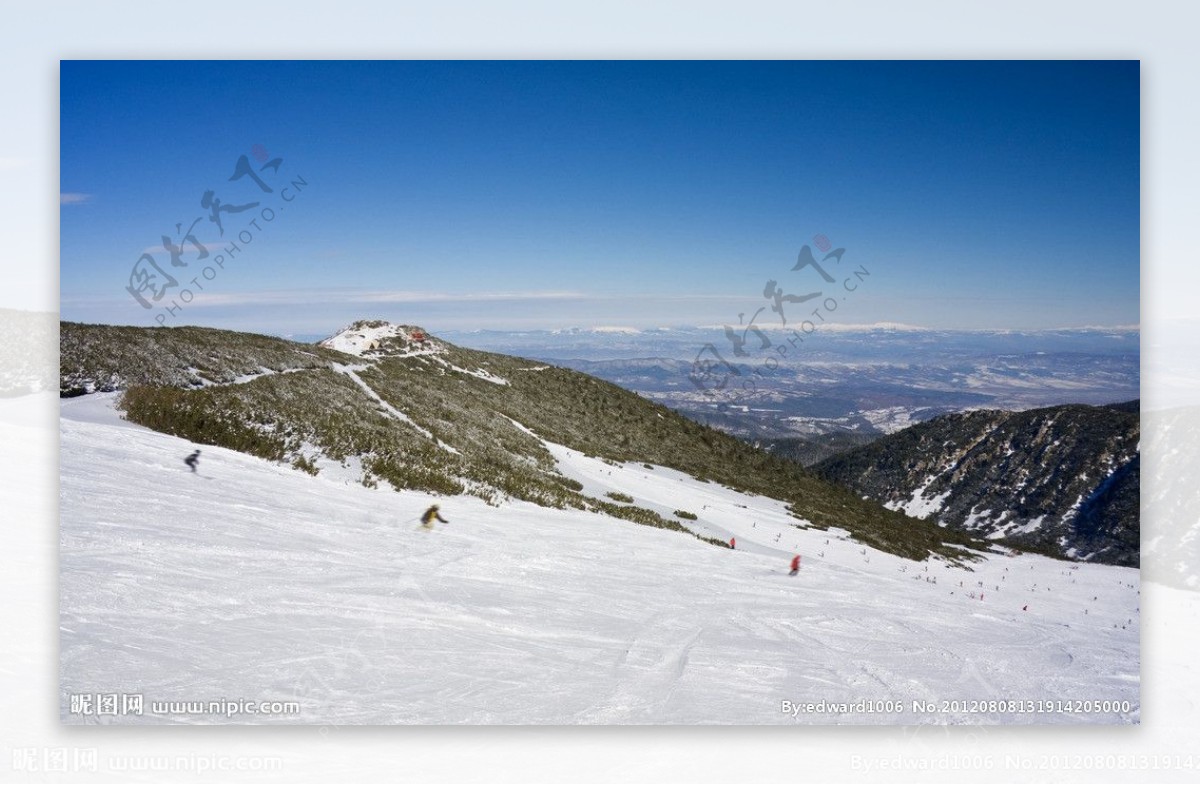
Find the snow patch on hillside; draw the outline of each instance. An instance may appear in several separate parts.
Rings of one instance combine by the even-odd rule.
[[[239,376],[232,380],[231,384],[243,384],[251,382],[263,377],[281,373],[284,374],[302,372],[312,370],[304,368],[292,368],[279,371],[261,365],[256,372]],[[207,382],[206,386],[214,383]]]
[[[459,367],[449,362],[443,358],[434,356],[430,359],[453,371],[473,376],[494,384],[502,386],[506,386],[510,384],[508,380],[500,376],[481,368],[472,370]]]
[[[980,510],[972,509],[970,514],[967,515],[967,520],[962,521],[962,525],[968,531],[984,526],[989,526],[996,514],[991,510]]]
[[[1028,534],[1036,531],[1040,529],[1048,516],[1042,515],[1023,522],[1016,520],[1002,524],[993,531],[986,535],[988,539],[1000,539],[1006,537]]]
[[[935,474],[926,478],[922,485],[915,489],[907,501],[899,501],[895,500],[884,503],[889,509],[903,511],[907,516],[923,519],[940,511],[951,494],[949,490],[941,494],[927,497],[925,495],[929,487],[940,475]]]
[[[878,409],[864,410],[859,413],[866,420],[878,431],[885,434],[892,434],[910,426],[919,421],[913,416],[923,409],[912,409],[900,406]]]

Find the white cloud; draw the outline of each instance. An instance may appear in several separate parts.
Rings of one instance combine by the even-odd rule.
[[[339,304],[411,304],[445,302],[514,302],[534,300],[582,300],[586,296],[577,292],[554,291],[458,293],[442,292],[354,290],[318,290],[314,289],[224,293],[206,292],[203,298],[197,297],[192,307],[272,305]]]

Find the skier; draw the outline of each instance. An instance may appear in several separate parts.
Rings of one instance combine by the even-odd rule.
[[[435,519],[443,523],[448,523],[448,521],[442,518],[439,513],[439,506],[436,503],[427,509],[421,516],[421,522],[425,529],[433,529]]]
[[[183,461],[190,467],[192,472],[196,474],[198,460],[201,452],[198,448]]]
[[[800,556],[796,555],[791,562],[791,567],[789,575],[794,576],[798,574],[800,567]]]

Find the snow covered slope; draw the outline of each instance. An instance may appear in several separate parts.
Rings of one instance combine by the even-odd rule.
[[[1102,565],[1074,565],[1036,556],[996,557],[965,570],[942,561],[913,562],[857,545],[838,532],[798,528],[781,503],[643,464],[614,464],[548,444],[562,471],[595,493],[618,492],[666,515],[682,509],[699,517],[683,523],[708,536],[737,537],[737,550],[717,548],[690,537],[579,510],[553,510],[518,501],[494,507],[467,495],[441,501],[448,524],[425,532],[416,520],[432,499],[423,493],[367,489],[329,470],[315,477],[235,451],[204,446],[198,476],[182,465],[192,443],[120,421],[107,394],[61,401],[61,715],[68,724],[98,721],[70,711],[73,693],[141,693],[145,714],[98,718],[113,723],[859,723],[1132,723],[1139,719],[1138,571]],[[912,701],[982,701],[1129,700],[1130,712],[1006,713],[965,704],[914,714]],[[299,715],[152,714],[157,701],[296,700]],[[852,703],[862,700],[901,700],[901,712],[865,713],[829,705],[823,713],[787,715],[782,702]],[[799,576],[786,575],[792,554],[803,555]]]

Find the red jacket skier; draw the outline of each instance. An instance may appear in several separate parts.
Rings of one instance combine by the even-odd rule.
[[[801,558],[799,555],[795,555],[791,562],[791,566],[789,575],[793,576],[799,573]]]

